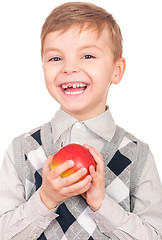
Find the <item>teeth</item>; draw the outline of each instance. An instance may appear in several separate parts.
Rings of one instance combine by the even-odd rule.
[[[63,88],[65,89],[69,87],[65,85],[62,85],[62,89]]]
[[[69,87],[77,88],[81,87],[85,86],[84,87],[88,85],[81,83],[75,83],[71,85],[69,85],[63,84],[62,87],[63,89],[67,89]]]
[[[80,91],[74,92],[69,92],[65,91],[65,93],[71,95],[75,95],[83,93],[84,90]]]

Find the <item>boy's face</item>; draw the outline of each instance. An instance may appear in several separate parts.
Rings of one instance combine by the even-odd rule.
[[[60,104],[62,109],[73,116],[80,120],[85,120],[96,116],[104,112],[109,88],[110,84],[113,80],[115,72],[115,64],[113,60],[113,55],[108,45],[109,34],[107,29],[104,29],[101,36],[97,40],[97,35],[94,31],[82,30],[79,35],[80,28],[78,26],[74,26],[62,34],[60,31],[48,33],[45,38],[43,46],[43,67],[46,85],[49,92],[56,101]]]

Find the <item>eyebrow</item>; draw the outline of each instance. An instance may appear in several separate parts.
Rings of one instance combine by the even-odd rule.
[[[51,47],[47,48],[44,52],[45,53],[51,51],[61,51],[59,49]]]
[[[88,45],[84,45],[79,48],[79,50],[82,50],[90,48],[96,48],[96,49],[101,51],[102,49],[98,46],[94,44],[90,44]],[[57,48],[50,47],[46,49],[45,52],[45,53],[51,51],[59,51],[60,53],[61,50]]]
[[[94,44],[90,44],[88,45],[84,45],[79,48],[79,50],[81,50],[89,48],[95,48],[101,51],[102,50],[101,47],[98,46]]]

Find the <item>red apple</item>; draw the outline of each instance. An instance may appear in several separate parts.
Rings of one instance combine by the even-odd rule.
[[[73,160],[75,164],[74,165],[73,167],[67,170],[61,174],[61,177],[65,177],[68,176],[77,171],[81,168],[84,167],[87,169],[87,173],[81,178],[80,177],[79,181],[85,178],[89,173],[89,166],[93,165],[95,169],[96,167],[96,163],[93,157],[89,151],[89,150],[84,147],[84,146],[77,144],[69,144],[59,150],[53,157],[52,163],[51,166],[51,170],[56,167],[68,160]]]

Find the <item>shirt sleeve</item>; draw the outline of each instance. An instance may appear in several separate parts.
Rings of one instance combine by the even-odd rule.
[[[133,203],[133,212],[127,212],[116,202],[112,199],[105,193],[105,198],[101,207],[97,212],[90,212],[91,217],[95,220],[101,232],[110,237],[114,240],[118,239],[123,240],[161,240],[162,238],[162,189],[160,180],[151,151],[149,151],[140,181],[136,190],[131,200]]]
[[[55,219],[58,215],[55,213],[57,209],[48,210],[44,204],[40,200],[39,190],[36,191],[26,203],[24,196],[24,187],[18,177],[13,160],[12,143],[7,150],[5,156],[0,172],[0,235],[3,239],[8,240],[12,239],[13,240],[18,240],[27,239],[26,236],[30,239],[37,239],[47,227],[53,219]]]

